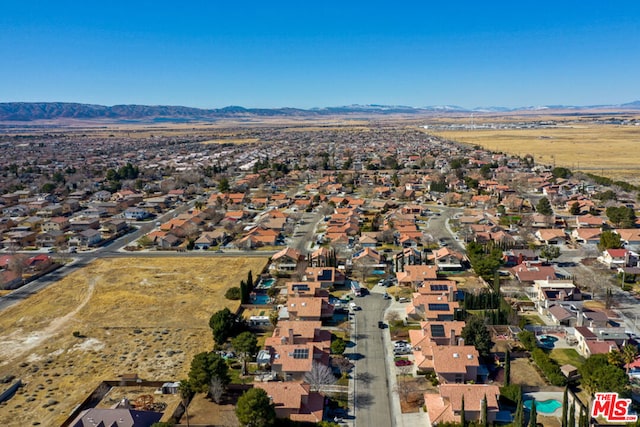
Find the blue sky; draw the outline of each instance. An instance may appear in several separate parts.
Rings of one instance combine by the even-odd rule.
[[[640,1],[461,1],[437,2],[428,0],[400,2],[329,0],[318,2],[292,1],[253,2],[209,1],[58,1],[4,0],[0,9],[0,102],[25,101],[66,101],[108,105],[121,104],[181,105],[209,108],[237,105],[248,107],[319,107],[370,103],[418,106],[451,104],[466,107],[566,104],[581,105],[621,103],[640,99]]]

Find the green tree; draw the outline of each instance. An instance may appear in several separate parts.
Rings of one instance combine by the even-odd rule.
[[[529,427],[537,427],[537,411],[535,399],[534,398],[531,402],[531,407],[529,419]]]
[[[576,201],[572,203],[569,209],[569,213],[572,215],[579,215],[580,213],[580,206],[579,202]]]
[[[190,425],[189,421],[188,406],[191,398],[194,392],[192,386],[190,382],[186,380],[182,380],[179,384],[178,392],[180,396],[182,405],[183,405],[185,413],[186,422],[188,427]]]
[[[581,383],[584,388],[592,395],[597,392],[616,392],[622,396],[627,396],[629,393],[629,381],[628,377],[623,369],[617,366],[609,364],[607,355],[603,354],[597,354],[589,357],[578,370],[582,377]]]
[[[518,339],[528,351],[533,351],[537,346],[536,341],[535,334],[529,331],[525,330],[519,333],[518,334]]]
[[[554,259],[558,258],[560,255],[560,250],[558,246],[552,245],[544,245],[540,251],[540,256],[546,259],[546,260],[551,261]]]
[[[522,399],[522,395],[521,393],[517,395],[516,410],[514,417],[513,426],[518,427],[524,427],[524,407]]]
[[[236,407],[236,414],[241,425],[247,427],[267,427],[275,425],[276,417],[274,406],[270,401],[269,397],[263,389],[259,388],[253,388],[248,390],[238,399]]]
[[[490,333],[483,321],[480,317],[472,316],[467,320],[466,324],[462,330],[461,334],[465,341],[465,345],[471,345],[475,346],[481,356],[485,357],[489,355],[492,345]]]
[[[573,426],[577,425],[575,423],[575,400],[571,405],[568,416],[568,426]]]
[[[485,394],[481,402],[481,426],[484,427],[488,427],[488,416],[487,399],[486,394]]]
[[[562,167],[556,167],[552,169],[552,174],[554,178],[563,178],[565,179],[571,177],[572,175],[571,171],[569,169]]]
[[[606,214],[610,221],[617,227],[627,228],[631,228],[635,227],[636,216],[634,209],[624,206],[618,207],[608,207],[606,210]]]
[[[505,357],[504,378],[504,385],[506,386],[510,385],[510,352],[508,348],[505,353]]]
[[[628,344],[623,347],[621,354],[621,357],[625,367],[627,375],[629,371],[629,366],[636,358],[638,354],[638,348],[634,345]]]
[[[233,287],[228,289],[225,293],[225,298],[229,299],[230,300],[240,300],[242,296],[241,289],[240,287]]]
[[[553,210],[549,201],[546,197],[542,197],[539,201],[536,206],[536,211],[542,215],[549,216],[553,214]]]
[[[216,345],[221,345],[230,337],[235,335],[240,328],[240,322],[236,315],[232,313],[227,307],[213,314],[209,321],[209,325],[212,330],[213,335]]]
[[[233,348],[239,355],[242,361],[243,367],[243,375],[247,375],[247,360],[251,358],[255,353],[256,355],[258,349],[256,336],[252,333],[247,331],[241,333],[236,337],[232,339],[231,343]]]
[[[54,189],[55,191],[56,185],[53,183],[49,182],[42,185],[41,190],[42,193],[49,193],[53,192]]]
[[[346,344],[344,340],[340,337],[336,337],[331,343],[331,353],[339,355],[343,354],[346,348]]]
[[[567,417],[568,413],[568,385],[564,390],[563,396],[562,409],[561,423],[561,427],[568,427],[568,421]]]
[[[188,376],[190,389],[197,392],[207,392],[212,377],[216,377],[225,385],[230,382],[228,371],[228,367],[225,360],[219,355],[213,352],[204,352],[196,354],[192,360]]]
[[[598,249],[602,251],[609,249],[617,249],[622,247],[622,243],[621,240],[620,235],[610,230],[606,230],[602,232],[598,245]]]
[[[461,401],[461,408],[460,412],[461,424],[462,427],[466,427],[467,423],[466,420],[465,407],[464,396],[463,394]]]
[[[222,177],[219,182],[218,186],[218,190],[222,193],[225,193],[230,191],[230,186],[228,178],[224,177]]]

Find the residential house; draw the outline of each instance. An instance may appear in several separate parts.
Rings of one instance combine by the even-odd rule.
[[[143,220],[151,216],[151,214],[146,210],[136,207],[128,207],[123,213],[125,219],[130,220],[138,221]]]
[[[271,258],[271,263],[269,267],[270,270],[274,270],[278,272],[288,272],[295,271],[300,261],[304,260],[304,258],[299,251],[293,248],[287,247],[274,254]]]
[[[541,243],[549,245],[556,245],[565,243],[566,239],[566,235],[564,229],[552,229],[544,228],[536,231],[535,234],[536,237]]]
[[[88,229],[80,232],[71,237],[68,242],[69,246],[89,247],[93,247],[98,245],[102,240],[102,236],[99,230],[92,229]]]
[[[61,245],[65,243],[66,239],[64,232],[52,230],[47,232],[42,232],[36,235],[36,246],[41,247],[56,247]]]
[[[471,345],[458,345],[454,346],[432,346],[434,371],[435,371],[441,384],[457,384],[471,382],[482,382],[483,378],[478,375],[480,366],[479,358],[479,354],[476,348]]]
[[[412,299],[411,304],[406,307],[406,313],[410,318],[431,321],[453,321],[459,308],[459,303],[452,300],[451,294],[447,295],[439,295],[414,293]]]
[[[163,412],[147,411],[140,411],[131,409],[130,405],[126,402],[126,407],[113,409],[90,408],[82,411],[78,416],[70,425],[72,427],[95,427],[99,426],[120,427],[148,427],[155,423],[159,422],[163,415]]]
[[[433,252],[429,259],[433,261],[439,270],[457,271],[465,269],[463,263],[465,263],[466,257],[459,252],[450,249],[446,247],[443,247]]]
[[[424,280],[433,280],[437,279],[438,266],[433,265],[404,265],[404,271],[396,272],[396,277],[400,286],[409,286],[418,287]]]
[[[447,423],[461,423],[462,403],[464,396],[464,412],[465,420],[470,421],[481,421],[483,406],[482,400],[486,399],[487,417],[488,424],[492,424],[496,419],[499,412],[499,406],[498,402],[500,394],[500,390],[497,385],[475,384],[443,384],[439,386],[439,393],[424,393],[424,399],[425,405],[431,425],[437,425]]]
[[[278,418],[288,418],[296,422],[318,423],[323,420],[324,406],[324,396],[316,392],[311,392],[309,384],[298,382],[286,381],[288,382],[258,382],[254,383],[254,387],[263,389],[269,397]]]
[[[602,252],[602,255],[597,258],[600,262],[604,264],[613,269],[638,266],[638,254],[635,253],[627,249],[622,248],[620,249],[608,249]]]
[[[636,229],[616,229],[615,232],[619,235],[621,240],[625,247],[629,248],[636,247],[636,248],[640,247],[640,228]]]
[[[305,270],[305,279],[308,280],[320,282],[323,288],[327,288],[344,285],[346,278],[344,273],[339,269],[335,267],[310,267]]]
[[[513,276],[521,283],[533,283],[537,280],[550,280],[556,278],[556,272],[553,266],[545,266],[538,263],[534,264],[534,263],[525,262],[510,269]]]
[[[155,247],[159,249],[171,249],[177,246],[181,243],[181,239],[169,232],[162,231],[157,230],[146,235],[152,242]]]
[[[591,228],[575,228],[571,233],[571,237],[577,242],[583,244],[592,244],[594,245],[599,243],[602,232],[601,229]]]
[[[576,216],[575,220],[575,224],[576,228],[602,228],[605,222],[603,218],[598,216],[590,215],[592,214],[586,214],[588,215]]]
[[[55,217],[51,218],[47,221],[42,224],[42,232],[57,231],[65,231],[70,225],[68,218],[58,216],[60,217]]]
[[[326,298],[308,297],[289,297],[287,303],[280,312],[279,316],[282,319],[299,320],[311,320],[316,321],[331,317],[333,314],[333,307]]]

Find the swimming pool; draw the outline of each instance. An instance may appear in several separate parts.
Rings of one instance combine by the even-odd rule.
[[[267,289],[271,287],[275,282],[276,280],[273,278],[268,278],[270,279],[262,280],[259,283],[256,287],[258,289]]]
[[[264,294],[260,294],[256,295],[251,295],[250,300],[251,304],[260,305],[265,305],[270,303],[270,298],[268,295]]]
[[[554,336],[550,335],[541,335],[537,337],[539,338],[538,339],[542,345],[546,347],[553,348],[556,341],[558,341],[558,338]]]
[[[547,414],[551,414],[553,413],[562,406],[561,402],[557,400],[553,399],[549,399],[542,401],[536,401],[536,411],[540,413]],[[524,400],[524,406],[529,410],[531,410],[533,400]]]

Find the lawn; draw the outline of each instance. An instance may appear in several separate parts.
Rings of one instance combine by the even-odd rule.
[[[145,380],[173,381],[186,377],[193,354],[212,349],[213,342],[208,323],[211,314],[225,306],[235,311],[240,303],[223,298],[226,288],[237,285],[250,268],[256,278],[267,262],[266,258],[225,258],[224,263],[212,258],[123,258],[98,260],[22,302],[5,310],[0,319],[0,376],[14,375],[26,384],[17,395],[0,408],[0,418],[4,420],[3,426],[23,426],[38,422],[42,425],[60,425],[73,408],[79,403],[103,380],[114,380],[124,373],[136,373]],[[60,403],[46,408],[42,405],[53,398]],[[72,335],[76,330],[83,338]]]
[[[550,357],[554,360],[561,366],[566,364],[570,364],[576,367],[580,367],[584,363],[585,359],[580,355],[579,355],[575,349],[563,349],[557,348],[550,351]]]

